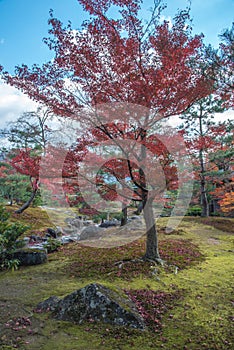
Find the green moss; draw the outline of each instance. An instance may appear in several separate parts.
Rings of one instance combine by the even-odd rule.
[[[234,233],[234,218],[215,217],[211,217],[197,218],[198,217],[188,218],[187,217],[183,220],[187,221],[192,222],[192,221],[206,225],[211,226],[219,230],[226,232]]]
[[[93,263],[92,275],[87,271],[80,277],[71,272],[68,268],[79,259],[79,255],[83,248],[77,250],[77,246],[73,244],[67,246],[59,252],[51,254],[47,264],[21,268],[17,271],[0,273],[1,304],[0,345],[1,350],[5,347],[22,349],[39,350],[65,349],[112,350],[162,349],[173,350],[189,349],[194,350],[207,349],[231,350],[233,346],[232,315],[232,292],[233,246],[232,236],[225,231],[220,230],[211,225],[204,225],[201,220],[195,221],[190,217],[181,223],[180,228],[184,232],[178,238],[188,240],[199,247],[205,257],[202,261],[185,269],[174,270],[168,271],[162,267],[158,267],[155,275],[145,273],[145,269],[136,272],[136,278],[133,274],[134,270],[130,270],[129,280],[120,278],[114,274],[107,275],[100,270],[95,273],[95,264],[100,257],[95,249],[83,250],[89,255],[85,258]],[[124,289],[141,289],[162,290],[166,292],[172,292],[176,290],[183,290],[183,299],[178,300],[177,304],[162,317],[163,326],[161,333],[144,332],[101,324],[90,323],[79,325],[53,320],[49,313],[41,314],[31,312],[38,303],[52,295],[62,297],[86,285],[96,281],[105,285],[121,295]],[[135,253],[139,252],[134,245],[127,250],[122,248],[116,252],[107,250],[101,259],[107,259],[112,267],[121,258],[132,258]],[[30,329],[15,331],[4,326],[11,317],[28,316],[32,323]],[[178,239],[177,235],[164,235],[163,228],[160,232],[160,241]],[[166,225],[166,218],[160,221],[161,229]],[[41,227],[47,222],[42,220]],[[135,271],[140,266],[135,265]]]
[[[54,226],[49,217],[46,211],[39,207],[35,208],[29,208],[22,213],[20,214],[16,214],[14,213],[17,208],[14,206],[10,206],[6,207],[9,212],[11,212],[11,221],[13,222],[18,221],[25,225],[27,225],[30,227],[26,233],[31,233],[35,232],[35,233],[46,230],[48,227],[52,227]]]

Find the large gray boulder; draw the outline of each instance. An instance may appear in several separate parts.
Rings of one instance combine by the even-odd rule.
[[[80,324],[86,321],[91,321],[102,322],[120,326],[127,326],[142,330],[145,329],[144,321],[137,311],[134,304],[129,300],[127,296],[120,295],[104,286],[99,284],[94,283],[86,286],[68,295],[63,299],[58,300],[56,297],[51,297],[43,302],[38,304],[37,310],[44,311],[52,311],[54,318]]]
[[[79,240],[86,240],[92,238],[98,238],[100,237],[99,233],[103,231],[103,229],[99,227],[95,226],[88,226],[84,228],[83,228],[79,236]]]
[[[67,235],[77,235],[78,231],[76,227],[74,227],[69,224],[68,225],[68,226],[63,228],[63,233]]]
[[[20,265],[27,266],[36,265],[44,263],[47,261],[47,251],[44,249],[32,249],[26,248],[28,249],[16,250],[18,251],[14,252],[13,257],[14,259],[18,259],[20,261]]]

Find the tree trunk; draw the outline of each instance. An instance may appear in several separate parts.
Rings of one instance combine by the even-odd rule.
[[[38,191],[37,187],[36,189],[34,189],[28,201],[24,204],[17,210],[15,212],[16,214],[20,214],[30,206],[30,205],[33,201],[37,193],[37,189]]]
[[[201,183],[201,201],[202,209],[201,216],[204,217],[208,217],[209,215],[209,205],[207,197],[206,188],[205,184],[206,185],[205,181],[202,176]]]
[[[147,190],[147,186],[145,172],[145,166],[144,161],[147,157],[146,151],[146,147],[144,146],[143,142],[146,138],[147,134],[147,130],[142,129],[140,135],[142,143],[141,148],[141,159],[142,163],[139,169],[141,196],[142,200],[138,208],[139,213],[143,210],[143,214],[146,226],[146,251],[143,257],[144,260],[152,260],[158,263],[162,264],[163,262],[160,257],[158,247],[158,239],[156,226],[154,217],[153,208],[153,198],[149,198],[149,191]]]
[[[123,226],[127,224],[127,207],[123,202],[122,204],[122,212],[121,225],[119,226]]]
[[[144,218],[146,225],[146,236],[147,234],[146,243],[146,250],[145,254],[143,258],[145,260],[152,260],[157,262],[162,263],[162,261],[159,254],[158,245],[158,241],[157,230],[155,222],[153,210],[152,203],[151,201],[148,201],[143,210]]]
[[[199,156],[201,171],[200,175],[201,181],[200,180],[201,192],[201,199],[202,211],[201,216],[204,217],[208,217],[209,215],[209,205],[207,197],[206,184],[206,179],[205,172],[206,172],[204,159],[203,148],[201,148],[199,152]],[[201,105],[200,107],[199,123],[200,133],[201,137],[204,137],[202,122],[203,110]]]
[[[209,205],[207,197],[206,184],[205,172],[205,168],[203,156],[203,150],[200,150],[199,155],[201,170],[200,178],[201,178],[200,182],[201,194],[201,199],[202,211],[201,216],[204,217],[208,217],[209,215]]]
[[[134,214],[139,215],[140,215],[143,209],[143,204],[144,203],[140,202],[137,207],[137,209],[134,213]]]

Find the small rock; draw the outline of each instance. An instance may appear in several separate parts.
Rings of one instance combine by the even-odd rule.
[[[90,226],[94,224],[95,223],[91,220],[84,220],[83,222],[83,226]]]
[[[142,217],[140,216],[133,216],[129,218],[132,220],[142,220]]]
[[[42,238],[40,236],[32,235],[30,237],[30,242],[41,242],[42,240]]]
[[[56,230],[52,229],[53,228],[49,228],[48,227],[47,232],[52,238],[57,238],[57,234]]]
[[[60,238],[60,242],[63,244],[66,244],[71,243],[76,241],[77,240],[73,237],[69,236],[64,236]]]
[[[100,224],[99,227],[106,228],[111,227],[115,227],[119,225],[119,222],[116,220],[112,220],[114,221],[106,221]]]

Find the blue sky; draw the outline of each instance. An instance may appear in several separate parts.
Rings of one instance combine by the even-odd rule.
[[[84,17],[83,11],[76,0],[41,0],[37,1],[31,0],[0,0],[0,63],[8,70],[13,71],[14,65],[25,63],[30,65],[34,63],[38,63],[40,64],[52,58],[52,54],[42,40],[44,37],[48,36],[48,27],[49,9],[54,9],[55,16],[59,18],[65,23],[66,23],[70,20],[78,25]]]
[[[43,37],[47,37],[49,28],[47,23],[50,9],[54,9],[54,15],[58,18],[65,24],[70,20],[74,29],[78,29],[86,16],[77,0],[0,0],[0,64],[12,74],[14,71],[14,67],[23,63],[30,66],[35,63],[41,64],[53,58],[53,54],[42,41]],[[233,20],[234,6],[234,0],[192,0],[192,6],[191,15],[193,19],[194,27],[194,33],[199,33],[203,32],[205,35],[205,42],[217,47],[219,41],[218,36],[222,30],[231,26]],[[7,121],[14,120],[22,113],[29,110],[35,109],[35,104],[24,95],[15,89],[0,82],[0,127]],[[174,16],[178,8],[182,9],[186,7],[188,3],[187,0],[165,0],[167,3],[167,8],[163,15],[167,18]],[[152,4],[153,0],[144,0],[143,14],[146,19],[148,14],[148,10]]]

